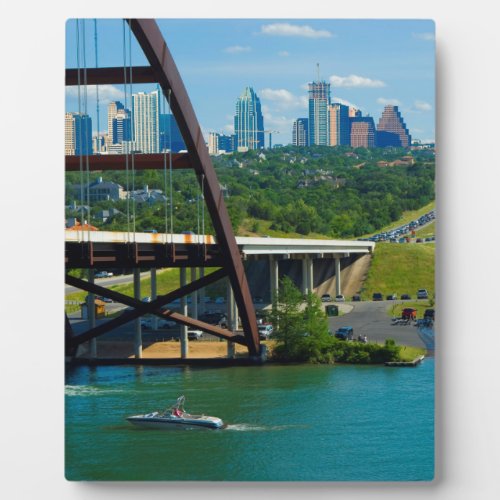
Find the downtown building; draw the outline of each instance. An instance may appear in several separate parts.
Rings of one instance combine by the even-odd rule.
[[[362,116],[350,118],[350,145],[354,148],[360,147],[367,148],[371,148],[376,146],[376,133],[375,124],[373,118],[369,116],[363,117]]]
[[[159,93],[157,90],[148,94],[141,92],[132,95],[132,137],[134,150],[143,153],[156,153],[160,152],[159,128]]]
[[[161,113],[159,116],[159,146],[160,152],[170,151],[177,152],[187,149],[176,121],[174,117],[171,113]]]
[[[329,146],[350,145],[350,129],[351,123],[349,117],[349,107],[339,103],[332,103],[329,107]]]
[[[234,129],[237,139],[237,143],[236,147],[238,151],[246,151],[254,149],[264,149],[264,124],[260,100],[257,95],[251,87],[246,87],[241,95],[236,102],[236,113],[234,119]]]
[[[78,156],[83,155],[89,155],[93,154],[92,125],[92,121],[90,116],[86,114],[74,112],[69,112],[65,114],[65,155],[74,155]]]
[[[236,145],[237,141],[236,134],[231,135],[227,135],[211,132],[208,138],[208,149],[210,155],[217,155],[227,153],[233,153],[236,149]]]
[[[309,122],[308,118],[298,118],[293,122],[292,139],[292,144],[296,146],[309,146]]]
[[[393,146],[406,148],[411,146],[411,137],[397,106],[393,105],[386,105],[379,121],[377,128],[377,143],[379,147]]]
[[[309,91],[308,89],[309,121],[309,145],[321,145],[328,146],[330,138],[329,135],[329,122],[328,111],[330,103],[330,84],[323,81],[308,83]]]

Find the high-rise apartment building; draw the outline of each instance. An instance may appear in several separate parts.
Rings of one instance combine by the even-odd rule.
[[[132,136],[134,144],[134,149],[143,153],[157,153],[160,151],[159,136],[159,95],[158,91],[154,91],[148,94],[141,92],[132,95]]]
[[[251,87],[246,87],[241,96],[237,99],[236,106],[236,113],[234,119],[234,128],[237,139],[237,149],[243,151],[253,149],[264,149],[264,124],[260,100],[257,95]]]
[[[119,101],[113,101],[108,104],[108,135],[107,139],[109,144],[117,143],[113,141],[113,121],[116,117],[119,110],[124,110],[124,105]]]
[[[352,118],[357,117],[361,117],[362,115],[361,111],[358,109],[352,106],[349,106],[349,117]]]
[[[160,114],[159,130],[160,152],[166,151],[171,149],[173,152],[177,152],[187,149],[175,119],[172,114]]]
[[[330,146],[349,145],[350,143],[350,131],[349,108],[348,106],[338,103],[332,103],[329,107],[329,135],[330,133],[329,142]]]
[[[296,146],[309,146],[309,122],[308,118],[299,118],[294,121],[293,125],[292,138],[292,144]]]
[[[361,147],[368,148],[375,147],[376,143],[376,131],[374,122],[372,117],[367,116],[365,117],[358,117],[350,118],[351,125],[350,142],[351,147]]]
[[[115,117],[112,121],[112,144],[120,144],[124,141],[130,141],[132,137],[132,128],[131,123],[130,110],[122,108],[117,111]]]
[[[328,108],[330,104],[330,84],[323,81],[308,83],[309,87],[309,145],[329,145],[329,131]]]
[[[378,145],[382,147],[388,146],[411,147],[411,137],[397,106],[391,105],[384,106],[385,107],[378,124],[377,129],[377,139]]]
[[[208,138],[208,149],[210,155],[217,155],[221,153],[230,153],[235,151],[236,139],[236,135],[230,135],[230,136],[222,134],[211,132]]]
[[[92,138],[92,124],[91,117],[85,114],[73,112],[65,113],[65,155],[90,155],[93,153]]]

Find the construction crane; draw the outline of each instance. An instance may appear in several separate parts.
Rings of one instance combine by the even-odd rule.
[[[277,133],[279,134],[280,132],[276,130],[247,130],[243,129],[238,131],[242,133],[249,132],[259,132],[268,133],[269,135],[269,149],[272,149],[272,135],[273,133]],[[249,139],[247,140],[251,143],[257,143],[258,141],[253,139]]]

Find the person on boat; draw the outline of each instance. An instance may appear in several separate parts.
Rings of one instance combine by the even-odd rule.
[[[173,415],[177,417],[182,417],[183,415],[183,413],[181,409],[177,407],[175,407],[172,412]]]

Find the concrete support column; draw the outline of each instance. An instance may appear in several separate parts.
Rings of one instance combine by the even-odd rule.
[[[151,268],[150,272],[151,290],[151,298],[153,302],[157,297],[157,291],[156,268]],[[153,315],[152,320],[152,329],[157,331],[158,327],[158,320],[159,318],[155,315]]]
[[[336,295],[340,295],[341,293],[341,280],[340,276],[341,268],[341,260],[338,256],[335,259],[335,268],[336,288]]]
[[[198,319],[198,291],[194,291],[191,295],[191,312],[190,314],[192,318],[197,319]],[[191,267],[191,282],[195,281],[197,278],[197,268],[193,267],[192,269]]]
[[[234,332],[235,330],[234,305],[235,301],[234,300],[234,296],[232,288],[229,280],[227,280],[227,315],[228,329]],[[235,345],[233,342],[227,341],[227,358],[235,358]]]
[[[271,302],[279,288],[279,272],[278,261],[275,256],[271,255],[269,259],[270,271],[270,284]]]
[[[181,354],[181,358],[184,359],[188,357],[188,342],[187,329],[188,329],[186,325],[180,325],[180,340]],[[184,287],[187,283],[186,272],[186,268],[180,267],[180,287]],[[187,316],[188,312],[186,296],[181,297],[181,314]]]
[[[307,261],[308,257],[304,256],[301,261],[302,267],[302,287],[301,291],[304,296],[307,294],[308,290],[308,284],[307,265]]]
[[[302,262],[302,281],[303,291],[304,295],[309,292],[313,292],[314,290],[313,258],[308,255],[306,255]]]
[[[198,290],[199,297],[198,314],[201,314],[200,315],[205,313],[205,287],[204,287]],[[200,279],[204,277],[205,276],[204,267],[200,267],[199,270],[199,277]]]
[[[142,358],[142,338],[141,323],[141,319],[139,316],[135,321],[134,351],[135,358]],[[134,285],[134,298],[139,301],[141,300],[140,281],[140,268],[135,268],[133,273]]]
[[[90,330],[96,326],[95,305],[95,295],[92,293],[88,293],[87,308],[89,328]],[[97,340],[98,339],[94,338],[89,341],[89,353],[91,358],[95,359],[97,356]],[[89,283],[94,284],[94,273],[95,275],[94,269],[88,269],[88,279]]]

